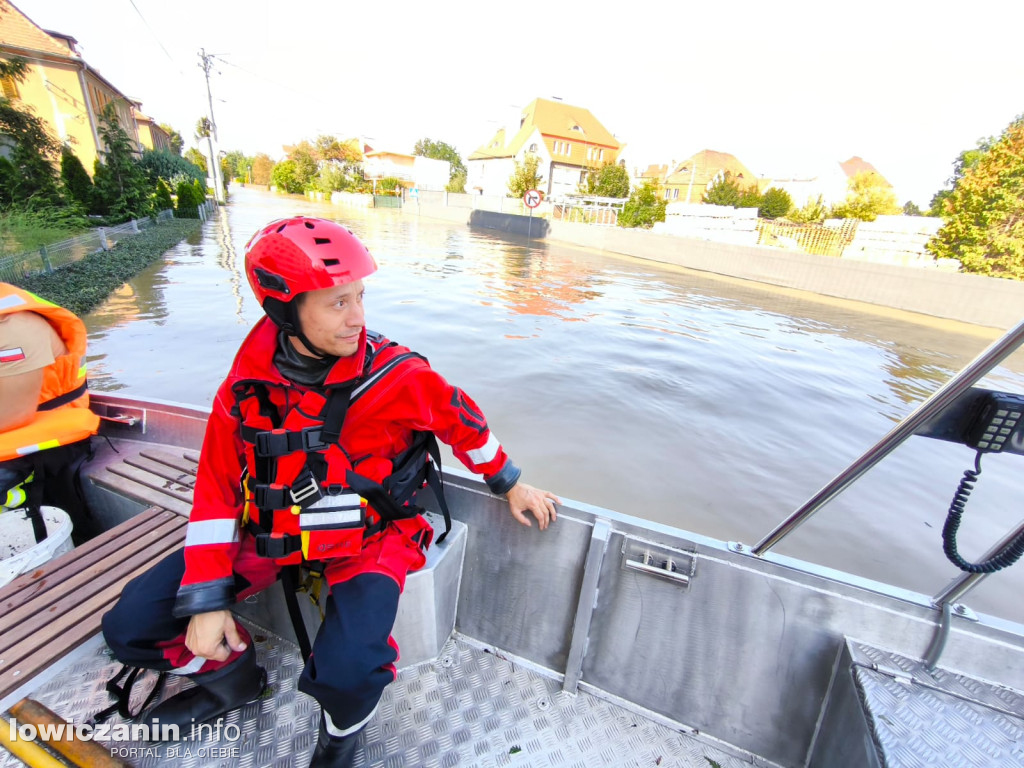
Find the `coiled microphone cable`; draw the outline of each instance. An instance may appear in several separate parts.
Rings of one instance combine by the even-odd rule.
[[[948,559],[964,572],[979,574],[989,574],[1003,569],[1017,562],[1024,554],[1024,530],[1020,533],[1001,550],[980,563],[973,563],[966,560],[958,553],[956,537],[967,502],[981,471],[980,461],[983,451],[978,449],[973,468],[965,471],[949,509],[942,533],[944,551]]]

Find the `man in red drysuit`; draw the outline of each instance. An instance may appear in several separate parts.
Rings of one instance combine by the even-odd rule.
[[[266,314],[249,333],[216,396],[203,445],[185,547],[130,583],[102,623],[106,640],[122,663],[188,675],[197,685],[160,703],[145,717],[181,727],[211,719],[258,696],[266,683],[246,631],[229,612],[234,603],[271,585],[285,569],[318,561],[330,588],[325,614],[298,686],[321,703],[320,735],[311,766],[351,766],[357,735],[373,715],[384,688],[394,679],[397,648],[390,634],[407,573],[421,567],[434,533],[414,503],[415,492],[428,482],[437,490],[434,435],[452,447],[455,456],[471,470],[483,475],[492,493],[507,496],[514,519],[529,527],[531,515],[542,531],[556,520],[558,497],[525,484],[473,400],[432,370],[424,358],[364,328],[362,280],[377,269],[366,247],[345,227],[326,220],[299,217],[270,223],[249,241],[244,259],[247,277]]]

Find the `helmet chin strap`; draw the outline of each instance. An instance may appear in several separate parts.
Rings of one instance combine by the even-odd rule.
[[[268,316],[287,336],[296,338],[301,342],[308,352],[320,358],[330,357],[330,355],[316,347],[305,335],[302,331],[296,304],[294,300],[290,302],[283,302],[269,297],[265,302],[263,308]]]
[[[286,306],[287,322],[286,326],[281,327],[287,335],[296,337],[302,343],[306,350],[319,358],[329,357],[329,355],[315,346],[306,336],[302,331],[297,309],[294,302],[289,302]]]

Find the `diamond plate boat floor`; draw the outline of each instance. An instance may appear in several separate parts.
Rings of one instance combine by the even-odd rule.
[[[920,662],[861,643],[850,643],[856,689],[867,718],[869,730],[882,765],[888,768],[933,768],[937,766],[957,766],[961,768],[988,768],[992,766],[1024,766],[1024,695],[1017,691],[937,668],[929,674]]]
[[[588,693],[564,694],[560,683],[455,636],[447,642],[439,659],[401,670],[396,681],[385,690],[378,710],[363,732],[355,765],[383,768],[491,766],[589,768],[593,766],[683,768],[742,768],[751,762],[694,736],[653,721]],[[119,756],[137,767],[211,768],[215,767],[284,768],[308,765],[317,735],[319,708],[316,701],[296,690],[302,662],[296,645],[249,624],[260,662],[268,671],[268,693],[227,716],[220,734],[209,729],[181,742],[105,742]],[[81,647],[53,677],[22,695],[35,699],[65,718],[79,724],[113,702],[104,685],[120,668],[99,638]],[[169,695],[192,683],[172,676],[163,695]],[[22,764],[0,748],[0,768]],[[139,699],[155,677],[139,681]],[[126,722],[115,714],[108,722],[114,725]]]

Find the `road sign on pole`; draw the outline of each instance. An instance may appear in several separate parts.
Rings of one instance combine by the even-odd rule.
[[[539,205],[542,199],[542,193],[534,188],[525,193],[524,198],[524,202],[531,210]]]

